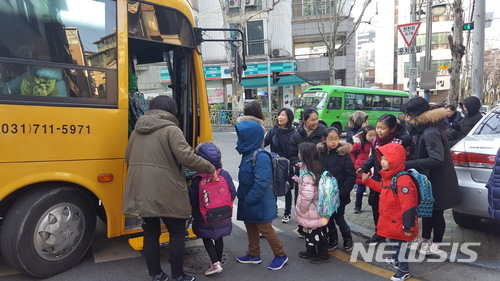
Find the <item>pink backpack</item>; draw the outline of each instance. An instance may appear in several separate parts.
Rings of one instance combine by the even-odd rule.
[[[197,174],[193,177],[200,176],[202,178],[199,184],[199,209],[203,218],[205,223],[213,223],[223,221],[232,218],[232,212],[233,204],[229,187],[225,179],[220,174],[221,169],[217,169],[218,179],[217,181],[212,181],[213,174]]]

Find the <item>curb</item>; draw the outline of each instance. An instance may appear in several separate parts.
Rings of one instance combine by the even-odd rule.
[[[482,259],[478,257],[474,262],[462,263],[465,265],[492,270],[500,272],[500,261]],[[349,221],[347,221],[351,229],[352,233],[363,237],[367,239],[371,237],[376,233],[373,231],[365,228],[361,226],[355,224]],[[460,253],[456,253],[455,260],[460,259],[466,259],[471,257]],[[447,261],[451,261],[447,257]]]

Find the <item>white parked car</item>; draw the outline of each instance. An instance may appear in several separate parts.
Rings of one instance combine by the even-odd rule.
[[[491,219],[488,212],[488,192],[485,186],[491,174],[496,154],[500,146],[500,106],[488,112],[473,128],[466,137],[459,141],[451,150],[452,157],[459,183],[459,189],[462,200],[461,204],[453,208],[453,216],[456,223],[461,226],[469,228],[473,228],[483,219]]]

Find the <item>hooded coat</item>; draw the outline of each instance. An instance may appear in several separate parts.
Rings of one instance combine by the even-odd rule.
[[[294,165],[300,161],[298,157],[298,145],[303,142],[311,142],[315,144],[322,142],[323,133],[326,128],[326,126],[320,123],[319,123],[316,129],[308,136],[306,131],[303,125],[296,130],[289,142],[290,158],[289,158],[291,165]]]
[[[452,125],[452,128],[457,130],[460,134],[463,139],[471,130],[475,125],[475,124],[481,120],[482,116],[481,111],[480,113],[481,104],[480,100],[476,96],[471,96],[465,99],[460,103],[468,109],[463,119],[457,124]]]
[[[128,165],[128,170],[123,200],[122,214],[145,217],[164,217],[186,219],[190,218],[191,210],[186,179],[181,169],[182,166],[204,173],[214,173],[215,167],[208,161],[196,155],[186,141],[175,116],[168,112],[161,110],[148,110],[143,117],[139,118],[129,140],[126,152],[125,160]]]
[[[318,187],[315,183],[315,178],[313,174],[309,172],[305,169],[302,169],[300,173],[300,178],[298,185],[298,192],[296,206],[296,219],[299,225],[303,227],[308,228],[315,229],[324,226],[329,222],[329,218],[324,217],[320,216],[317,208],[318,202]]]
[[[493,169],[490,177],[488,182],[486,186],[488,190],[488,204],[489,202],[488,210],[491,217],[496,220],[500,220],[500,149],[499,149],[496,156]]]
[[[352,150],[352,145],[349,143],[339,143],[336,149],[328,150],[328,149],[325,143],[322,142],[317,144],[317,149],[318,147],[320,161],[324,169],[329,171],[336,179],[338,183],[340,193],[339,196],[341,205],[346,205],[350,203],[350,193],[354,186],[356,179],[356,172],[350,154]]]
[[[356,111],[349,117],[348,122],[346,128],[346,141],[349,143],[353,144],[354,142],[353,136],[357,134],[361,128],[363,123],[366,122],[367,119],[369,115],[367,113],[360,111]]]
[[[238,176],[239,184],[237,191],[238,202],[237,215],[237,219],[245,222],[256,223],[267,223],[273,221],[277,216],[277,211],[276,198],[271,188],[272,180],[272,166],[270,157],[265,153],[259,153],[256,155],[255,166],[252,162],[253,151],[257,149],[263,149],[264,132],[260,123],[248,120],[239,122],[235,126],[238,138],[236,150],[243,156],[240,163]]]
[[[409,175],[400,175],[396,183],[397,192],[391,189],[391,180],[399,172],[405,170],[405,164],[406,152],[402,145],[394,143],[390,143],[380,147],[376,151],[379,163],[383,154],[389,163],[389,170],[380,170],[381,182],[368,178],[364,181],[365,185],[380,193],[379,213],[380,214],[377,226],[377,234],[380,236],[403,241],[411,241],[418,235],[418,227],[416,211],[418,204],[418,191],[413,181]],[[404,231],[413,233],[409,236],[404,235]]]
[[[232,230],[232,220],[227,220],[209,224],[204,222],[204,221],[199,208],[199,184],[201,180],[201,176],[194,176],[189,191],[190,198],[192,209],[193,221],[192,226],[193,230],[197,237],[202,238],[214,239],[215,240],[221,237],[230,235]],[[218,169],[220,169],[219,176],[224,178],[228,185],[232,200],[236,197],[236,190],[230,174],[225,170],[221,169],[221,155],[219,149],[214,144],[208,143],[208,145],[201,145],[197,150],[197,154],[210,162]]]
[[[460,198],[458,190],[458,181],[452,161],[448,142],[444,132],[444,119],[446,116],[446,108],[438,108],[430,110],[412,118],[409,123],[416,129],[413,136],[416,143],[413,160],[406,161],[405,165],[407,169],[414,168],[421,173],[426,175],[432,184],[434,201],[434,210],[445,210],[454,207],[460,203]]]

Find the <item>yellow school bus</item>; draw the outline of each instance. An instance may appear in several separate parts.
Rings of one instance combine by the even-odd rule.
[[[212,139],[199,39],[196,35],[191,5],[188,0],[154,0],[142,1],[120,0],[5,0],[0,5],[0,157],[0,251],[7,262],[16,269],[36,277],[48,277],[69,269],[79,262],[88,249],[93,238],[97,219],[102,220],[107,226],[107,237],[114,237],[142,231],[139,219],[122,216],[122,198],[127,168],[124,159],[128,137],[130,96],[132,92],[144,102],[157,95],[170,95],[177,101],[181,127],[189,143],[194,146],[199,142]]]

